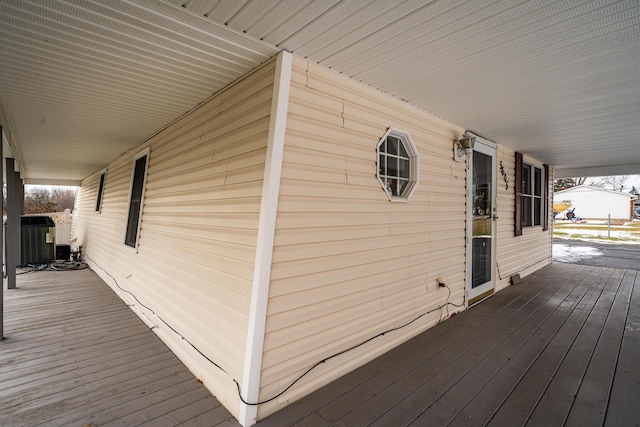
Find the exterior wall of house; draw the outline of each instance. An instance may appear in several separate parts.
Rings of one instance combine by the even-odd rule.
[[[452,291],[450,302],[464,304],[465,280],[465,163],[453,161],[452,144],[465,130],[429,114],[301,59],[295,59],[290,96],[268,307],[260,396],[262,401],[276,395],[317,362],[380,333],[425,315],[409,326],[388,334],[319,366],[279,399],[259,407],[259,419],[349,371],[437,323],[446,312],[437,308],[447,302],[448,291],[437,286],[436,277],[441,276]],[[420,181],[409,203],[390,202],[376,177],[376,145],[389,126],[409,132],[419,152]]]
[[[453,161],[452,143],[461,137],[464,129],[301,59],[295,59],[289,107],[267,318],[260,399],[265,400],[277,395],[316,363],[379,334],[419,318],[407,326],[380,337],[321,364],[278,399],[259,407],[259,420],[269,414],[363,364],[440,321],[446,310],[437,308],[447,303],[448,290],[438,287],[435,277],[441,276],[452,291],[449,302],[465,305],[465,163]],[[509,284],[509,276],[517,272],[524,276],[549,263],[551,259],[551,234],[540,227],[525,229],[522,236],[514,237],[514,208],[515,152],[498,145],[497,164],[501,159],[511,185],[506,189],[499,170],[497,175],[498,195],[497,259],[500,274],[495,287],[500,290]],[[391,203],[376,178],[376,145],[389,126],[409,132],[419,152],[419,185],[408,203]],[[528,162],[543,167],[538,161],[526,158]],[[450,312],[464,309],[450,306]]]
[[[302,59],[294,58],[289,98],[269,286],[266,325],[258,401],[272,399],[315,364],[331,356],[276,400],[257,406],[259,420],[440,322],[447,315],[446,302],[450,314],[465,308],[466,163],[453,161],[453,143],[463,135],[464,129]],[[78,193],[72,232],[92,268],[140,315],[235,416],[250,421],[254,415],[243,415],[233,378],[243,385],[248,366],[246,346],[254,336],[246,326],[258,310],[251,310],[257,248],[276,68],[272,61],[158,133],[144,144],[112,161],[107,168],[101,213],[94,212],[100,173],[87,177]],[[502,163],[511,186],[506,189],[498,171],[497,290],[508,285],[511,273],[527,274],[551,261],[551,234],[539,227],[524,230],[523,236],[513,237],[514,186],[514,152],[498,145],[497,163]],[[376,177],[376,145],[390,126],[409,133],[419,154],[419,182],[409,202],[391,202]],[[123,244],[134,155],[150,148],[146,191],[137,253]],[[223,372],[197,353],[187,341],[229,373]],[[438,286],[436,278],[441,276],[451,291]],[[337,357],[331,357],[351,347],[357,347]]]
[[[609,213],[612,219],[629,221],[631,218],[631,208],[630,204],[631,198],[629,194],[606,190],[588,186],[580,186],[557,192],[554,196],[557,202],[565,200],[571,201],[572,205],[570,209],[575,209],[575,213],[581,218],[607,220]],[[566,211],[558,213],[557,219],[565,218]]]
[[[100,174],[96,173],[84,180],[78,192],[72,232],[82,246],[90,266],[140,315],[231,412],[238,417],[239,403],[236,387],[231,378],[242,381],[261,198],[273,87],[274,65],[272,61],[164,129],[142,145],[112,161],[107,168],[101,213],[94,213]],[[150,147],[146,191],[137,253],[124,244],[133,155]],[[186,340],[225,370],[228,376],[196,352]]]
[[[550,196],[548,200],[549,224],[549,230],[543,230],[543,226],[523,227],[522,236],[514,236],[515,206],[514,202],[515,168],[515,152],[503,146],[498,146],[497,155],[497,213],[498,217],[497,226],[496,259],[497,264],[496,273],[496,292],[510,285],[510,277],[516,273],[523,277],[540,268],[550,263],[552,258],[552,237],[551,226],[552,222],[553,186],[553,175],[551,169],[547,191]],[[543,163],[524,155],[524,162],[543,168]],[[500,171],[501,161],[507,178],[508,188]]]

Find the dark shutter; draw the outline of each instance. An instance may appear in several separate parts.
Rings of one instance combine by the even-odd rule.
[[[543,209],[544,214],[543,223],[543,231],[549,230],[549,177],[550,179],[549,173],[550,173],[549,169],[549,165],[545,164],[543,166],[544,170],[543,197],[544,208]]]
[[[522,235],[522,220],[523,188],[522,190],[523,182],[522,178],[523,170],[523,157],[522,153],[516,152],[515,155],[515,180],[514,184],[515,198],[514,221],[514,236],[518,236]]]

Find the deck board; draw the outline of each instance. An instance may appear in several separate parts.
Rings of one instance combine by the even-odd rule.
[[[439,344],[433,348],[436,354],[395,382],[356,411],[347,414],[336,424],[348,426],[361,421],[370,422],[374,425],[387,425],[391,422],[400,425],[407,425],[418,411],[407,411],[407,408],[424,408],[431,404],[438,398],[438,394],[459,379],[481,358],[489,352],[515,328],[529,316],[530,310],[544,304],[547,298],[556,293],[552,290],[544,287],[540,287],[530,294],[524,294],[498,309],[492,316],[474,327],[460,331],[460,336],[455,344],[442,349]]]
[[[220,425],[239,426],[236,421],[155,335],[97,275],[89,270],[64,272],[38,272],[18,276],[18,289],[5,291],[5,340],[0,343],[0,426],[27,426],[140,425],[148,422],[152,425],[177,425],[195,420],[197,425],[215,426]]]
[[[453,413],[449,410],[447,415],[452,417],[448,425],[453,426],[468,426],[485,425],[512,392],[516,384],[515,403],[527,403],[518,396],[518,392],[530,392],[530,387],[518,385],[529,372],[533,381],[542,378],[532,366],[540,361],[538,368],[544,368],[548,366],[540,357],[558,335],[559,331],[567,325],[568,316],[575,314],[581,304],[584,304],[586,294],[596,281],[601,270],[599,269],[588,275],[578,274],[570,280],[579,284],[560,305],[554,316],[542,325],[535,335],[526,342],[507,362],[501,369],[497,372],[459,409]],[[464,390],[468,389],[464,381],[458,386]],[[522,408],[515,407],[516,412]]]
[[[585,375],[609,313],[622,278],[622,270],[616,270],[610,278],[572,345],[535,408],[528,421],[536,425],[561,425],[565,422],[581,383]]]
[[[445,425],[453,421],[461,410],[475,398],[481,395],[482,391],[491,380],[497,376],[504,376],[509,381],[513,381],[512,373],[522,369],[522,363],[528,363],[522,357],[539,353],[544,345],[552,338],[554,332],[558,329],[568,313],[577,305],[585,290],[576,283],[561,288],[522,323],[516,327],[508,337],[500,343],[476,365],[465,373],[464,381],[458,381],[445,392],[440,394],[437,401],[412,421],[412,425]],[[562,298],[563,302],[557,306],[556,298]],[[509,366],[510,363],[517,367],[516,370]],[[474,414],[474,419],[478,421],[478,414]],[[487,407],[486,403],[482,406]]]
[[[608,280],[607,271],[602,271],[603,275],[591,276],[586,280],[581,282],[583,288],[587,289],[580,301],[541,353],[537,355],[535,362],[526,370],[520,378],[514,378],[512,390],[502,389],[500,394],[494,389],[487,390],[486,396],[490,396],[493,392],[497,398],[505,400],[501,404],[489,403],[485,399],[481,399],[482,403],[490,405],[492,410],[486,417],[474,416],[478,425],[483,425],[493,417],[493,421],[496,425],[513,420],[519,420],[521,424],[526,421],[540,399],[555,374],[585,322]],[[478,405],[474,401],[469,409],[462,412],[453,425],[464,425],[464,415],[469,416],[471,410],[477,409]],[[601,270],[597,269],[596,274]]]
[[[401,425],[433,423],[432,418],[438,419],[434,414],[427,414],[426,410],[442,397],[443,393],[463,379],[465,388],[472,388],[476,374],[487,373],[485,369],[498,369],[502,357],[508,357],[514,353],[518,346],[528,339],[540,323],[546,320],[556,306],[554,298],[564,299],[571,289],[563,287],[556,291],[552,288],[546,288],[525,304],[480,340],[461,354],[450,364],[422,384],[420,388],[406,397],[371,425],[382,426],[397,423]],[[425,412],[420,415],[420,410],[416,411],[407,410],[414,407],[424,408]],[[486,366],[478,366],[483,362]]]
[[[575,397],[566,421],[566,425],[573,426],[602,425],[604,420],[618,357],[629,306],[630,295],[635,277],[635,272],[628,271],[623,278],[608,315],[585,374]]]
[[[640,381],[637,374],[640,351],[640,272],[636,272],[629,308],[626,320],[610,397],[605,419],[605,426],[614,426],[633,425],[638,423],[640,419],[640,406],[637,401],[640,394]]]
[[[509,287],[489,299],[419,335],[408,342],[259,422],[258,427],[283,426],[407,426],[442,425],[454,426],[497,425],[635,425],[640,417],[637,401],[640,391],[640,369],[637,362],[640,349],[640,280],[636,271],[555,263],[527,277],[518,285]]]

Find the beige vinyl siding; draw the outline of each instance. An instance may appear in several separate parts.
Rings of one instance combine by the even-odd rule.
[[[240,411],[236,387],[229,375],[240,382],[242,378],[260,206],[275,65],[271,62],[170,125],[142,145],[111,162],[107,169],[101,213],[94,213],[99,174],[86,178],[79,189],[72,232],[87,255],[91,267],[141,316],[236,417]],[[150,151],[145,198],[137,254],[123,245],[133,155],[148,147]],[[170,325],[207,356],[229,373],[225,374],[197,353],[162,322]],[[117,288],[122,288],[134,294],[135,298]]]
[[[510,277],[516,273],[523,277],[550,263],[552,255],[552,236],[551,231],[552,217],[553,172],[550,168],[549,187],[549,230],[543,231],[543,226],[523,227],[523,232],[521,236],[514,236],[515,184],[515,152],[503,146],[498,146],[497,159],[498,166],[497,179],[498,190],[497,197],[498,221],[496,251],[497,265],[496,280],[496,291],[510,285]],[[523,160],[542,169],[544,186],[544,172],[542,163],[525,155]],[[509,188],[505,190],[505,183],[499,169],[500,161],[503,165],[509,182]]]
[[[441,275],[452,290],[451,301],[461,305],[464,299],[465,243],[465,165],[452,160],[452,143],[463,130],[418,109],[300,59],[294,59],[274,248],[261,382],[260,400],[270,398],[286,387],[313,364],[390,328],[396,327],[446,302],[447,291],[437,287],[436,277]],[[376,144],[390,126],[410,133],[419,153],[420,181],[410,203],[391,203],[376,177]],[[348,371],[438,322],[441,313],[437,310],[409,326],[380,338],[320,366],[279,399],[259,407],[259,419]]]

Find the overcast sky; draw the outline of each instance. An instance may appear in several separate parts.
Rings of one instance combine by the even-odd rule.
[[[628,187],[629,185],[629,190],[631,186],[635,186],[636,188],[636,189],[640,190],[640,175],[633,175],[630,177],[632,177],[627,184]]]

